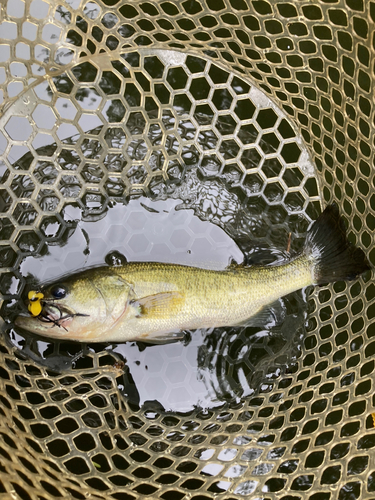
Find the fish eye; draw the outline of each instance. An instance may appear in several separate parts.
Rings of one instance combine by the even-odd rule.
[[[62,299],[67,295],[67,291],[66,288],[60,285],[55,285],[51,290],[50,292],[53,298],[58,299]]]

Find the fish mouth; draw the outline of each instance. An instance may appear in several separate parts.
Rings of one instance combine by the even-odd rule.
[[[60,304],[45,302],[44,306],[41,313],[37,318],[42,322],[51,323],[52,328],[56,326],[62,328],[66,331],[68,331],[65,325],[69,324],[75,317],[86,317],[90,315],[75,312],[69,308]]]
[[[65,306],[59,304],[44,302],[42,311],[37,317],[21,315],[15,319],[15,325],[36,333],[38,333],[48,328],[48,330],[56,328],[64,330],[68,334],[68,329],[67,327],[76,316],[88,316],[88,315],[75,312]],[[58,334],[65,334],[61,330]]]
[[[67,308],[63,306],[52,303],[45,303],[43,308],[41,312],[37,317],[40,322],[46,323],[50,323],[52,328],[56,327],[62,328],[66,331],[68,331],[65,325],[71,321],[77,314],[72,312]]]

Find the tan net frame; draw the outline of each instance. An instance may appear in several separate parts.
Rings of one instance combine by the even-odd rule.
[[[301,236],[321,203],[337,202],[348,223],[350,238],[375,262],[373,239],[375,202],[373,142],[374,3],[363,0],[333,0],[316,2],[251,0],[123,1],[9,0],[1,3],[0,66],[2,105],[0,121],[1,173],[0,199],[1,263],[0,291],[8,302],[18,298],[25,285],[18,266],[25,257],[43,253],[43,246],[70,231],[61,214],[66,204],[77,203],[85,215],[99,218],[110,202],[143,192],[156,198],[168,183],[178,182],[190,161],[199,165],[198,174],[208,179],[218,173],[252,200],[258,215],[269,205],[276,225],[298,213],[302,222]],[[316,500],[374,498],[375,484],[373,399],[375,288],[370,273],[353,283],[340,283],[317,289],[310,298],[307,330],[296,360],[259,387],[255,395],[211,411],[192,410],[189,415],[166,413],[159,409],[139,409],[126,402],[116,380],[122,369],[104,351],[90,352],[91,365],[64,372],[50,370],[14,346],[8,324],[0,343],[0,493],[4,498],[41,499],[64,497],[132,499],[144,497],[169,499],[300,498]],[[253,234],[272,242],[270,234],[256,226]]]

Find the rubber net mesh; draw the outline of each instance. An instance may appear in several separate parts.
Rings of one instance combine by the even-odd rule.
[[[375,497],[373,378],[375,345],[375,289],[370,271],[354,283],[342,282],[312,290],[299,323],[288,322],[293,334],[257,336],[252,344],[242,331],[235,342],[228,331],[213,337],[199,351],[199,370],[217,370],[211,389],[219,401],[212,405],[172,406],[193,396],[194,384],[185,374],[188,361],[175,358],[180,369],[170,371],[171,346],[141,349],[133,344],[125,355],[105,345],[58,344],[28,337],[13,328],[11,312],[28,286],[28,271],[40,279],[50,276],[42,257],[54,255],[57,261],[49,266],[66,273],[76,250],[68,245],[75,234],[87,239],[82,265],[97,251],[99,264],[108,248],[146,258],[151,244],[143,227],[154,222],[152,209],[144,210],[138,200],[179,201],[201,219],[241,240],[250,257],[255,246],[246,246],[247,236],[267,247],[300,249],[308,226],[326,203],[336,201],[347,221],[349,237],[375,262],[373,239],[375,203],[373,81],[375,3],[363,0],[288,1],[242,0],[131,1],[115,0],[6,0],[1,3],[0,46],[1,113],[0,120],[0,236],[0,288],[3,298],[0,349],[0,497],[25,499],[76,498],[137,499],[145,496],[169,500],[222,498],[344,500]],[[174,233],[163,238],[175,256],[184,237],[189,248],[200,243],[184,218]],[[144,369],[154,361],[157,367],[143,384],[149,392],[142,399],[128,391],[141,359]],[[122,226],[108,214],[137,202]],[[217,249],[221,239],[213,235],[203,243]],[[288,306],[294,319],[293,306],[305,300],[298,293]]]

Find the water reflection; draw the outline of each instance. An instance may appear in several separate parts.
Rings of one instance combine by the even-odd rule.
[[[305,297],[301,292],[282,299],[270,310],[268,319],[262,318],[262,324],[238,328],[222,328],[190,332],[186,342],[159,346],[134,342],[115,345],[48,342],[11,327],[8,331],[9,340],[25,354],[56,371],[75,370],[94,370],[97,352],[109,356],[100,368],[116,377],[118,386],[124,396],[135,407],[156,408],[160,410],[185,412],[197,408],[210,408],[222,406],[223,402],[232,403],[253,393],[261,383],[271,383],[297,354],[305,320]],[[239,245],[218,226],[196,216],[202,215],[204,199],[198,189],[193,188],[196,177],[191,176],[192,182],[191,199],[175,199],[153,202],[146,198],[133,199],[126,205],[117,204],[108,210],[107,217],[95,222],[84,220],[82,210],[74,205],[67,206],[60,221],[53,221],[44,228],[45,234],[52,236],[41,257],[28,256],[24,258],[20,267],[21,275],[28,276],[26,290],[36,286],[35,275],[41,281],[54,279],[61,275],[94,265],[123,265],[128,261],[150,260],[188,264],[210,268],[223,269],[232,261],[241,262],[252,257],[249,247],[255,252],[255,246],[247,246],[240,236]],[[218,208],[216,215],[222,226],[235,231],[236,203],[225,190],[218,191],[207,183],[202,188],[217,194],[211,200]],[[258,262],[281,259],[282,253],[258,248]],[[19,311],[20,302],[9,304],[9,311],[3,309],[6,317]],[[10,280],[8,294],[16,293],[15,284]],[[56,240],[56,234],[65,224],[67,229],[61,232],[62,238]],[[230,223],[225,225],[219,215],[225,213]],[[223,199],[228,203],[224,206],[219,206]],[[175,190],[182,196],[184,190]],[[245,248],[244,254],[239,247]]]
[[[251,395],[263,383],[263,389],[282,373],[287,363],[298,356],[298,346],[304,332],[304,324],[306,320],[303,293],[299,292],[279,300],[270,310],[269,323],[259,327],[251,326],[244,328],[224,328],[216,329],[206,335],[198,350],[198,358],[199,374],[211,395],[212,399],[232,401]]]
[[[0,290],[9,301],[3,305],[2,314],[9,322],[22,306],[17,296],[41,282],[95,265],[122,265],[128,261],[147,261],[172,262],[216,269],[239,263],[264,265],[283,262],[288,258],[287,249],[292,253],[300,250],[312,213],[289,213],[281,201],[282,193],[277,182],[264,186],[264,179],[253,171],[259,164],[259,151],[251,147],[259,133],[251,124],[242,126],[238,133],[240,141],[249,147],[239,159],[239,144],[233,139],[219,139],[217,131],[224,135],[233,134],[233,124],[223,116],[214,125],[212,113],[204,113],[204,106],[197,106],[194,116],[196,124],[186,118],[179,118],[175,111],[184,110],[182,101],[173,110],[163,110],[160,120],[153,109],[147,111],[153,119],[145,134],[146,118],[141,112],[131,113],[124,126],[117,124],[123,112],[117,101],[110,101],[106,111],[110,126],[101,134],[102,126],[89,129],[90,136],[82,139],[79,153],[75,150],[81,136],[73,125],[63,123],[58,132],[62,145],[55,162],[49,159],[56,151],[56,144],[46,144],[37,151],[44,159],[35,160],[31,153],[16,152],[13,168],[23,172],[13,177],[12,190],[20,199],[13,214],[20,226],[31,224],[39,216],[31,200],[35,186],[28,172],[33,166],[33,176],[40,185],[37,201],[44,212],[52,212],[48,217],[44,215],[38,231],[23,231],[16,242],[22,254],[16,261],[10,247],[0,254],[4,266],[11,265],[16,269],[2,275]],[[297,355],[306,320],[304,292],[299,292],[278,301],[273,307],[267,320],[241,328],[223,328],[188,332],[185,343],[155,346],[138,343],[81,345],[77,343],[50,343],[15,329],[8,323],[7,338],[22,353],[58,372],[68,370],[94,370],[99,357],[100,370],[112,372],[123,395],[136,408],[185,412],[197,408],[207,409],[238,401],[272,382]],[[142,184],[151,172],[169,174],[154,177],[148,185],[149,197],[125,198],[125,183]],[[89,110],[97,106],[99,97],[94,89],[86,89],[76,97],[83,109]],[[267,178],[276,178],[284,167],[274,158],[264,160],[263,173]],[[274,137],[264,138],[258,144],[265,154],[273,154],[279,147]],[[14,229],[10,220],[1,218],[2,236],[9,239]],[[58,104],[68,114],[74,112],[65,100]],[[79,199],[63,206],[60,196]],[[10,203],[5,194],[0,200],[5,211]],[[52,188],[59,175],[58,167],[62,170],[57,191]],[[69,82],[60,79],[56,84],[65,89]],[[113,149],[101,160],[105,146]],[[225,491],[225,484],[221,481],[216,491]],[[243,482],[243,492],[253,486]],[[49,89],[38,87],[38,91],[49,94]],[[10,173],[4,168],[2,181]],[[250,171],[246,176],[240,162]],[[191,141],[198,142],[201,153]]]
[[[259,219],[246,213],[241,204],[219,181],[199,181],[196,172],[190,172],[187,179],[189,187],[176,187],[173,198],[168,201],[151,202],[145,198],[130,201],[128,205],[115,205],[108,212],[107,217],[94,223],[85,219],[81,209],[68,204],[63,213],[63,219],[46,225],[44,232],[51,240],[40,257],[25,257],[20,268],[22,276],[33,275],[43,281],[93,265],[104,265],[103,256],[107,255],[106,263],[121,265],[127,260],[150,260],[190,264],[222,269],[232,260],[238,262],[258,256],[258,263],[281,259],[284,253],[257,248],[251,238],[251,228],[259,224]],[[102,349],[121,361],[123,369],[118,383],[123,394],[135,405],[150,405],[153,400],[166,410],[188,411],[195,407],[209,408],[250,395],[266,377],[271,381],[297,352],[292,349],[302,334],[305,319],[303,294],[294,294],[290,298],[279,300],[279,306],[270,312],[270,322],[259,327],[200,330],[193,333],[191,343],[160,346],[150,346],[134,343],[107,346],[83,347],[79,344],[59,344],[38,340],[18,331],[10,330],[10,341],[26,354],[43,362],[56,371],[93,368],[93,355]],[[238,246],[219,226],[224,227],[237,236]],[[10,280],[8,294],[15,294],[14,283]],[[66,228],[57,241],[55,237],[61,226]],[[35,280],[30,277],[29,286],[35,286]],[[60,252],[63,244],[65,259]]]

